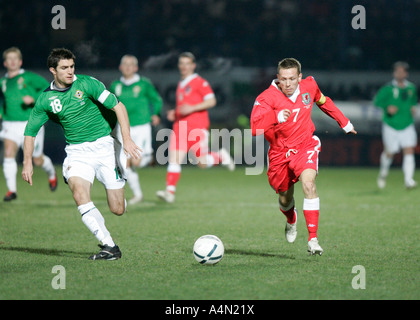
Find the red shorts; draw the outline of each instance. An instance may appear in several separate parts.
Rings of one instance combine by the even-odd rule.
[[[269,180],[269,182],[272,187],[277,193],[286,191],[294,184],[298,181],[301,174],[305,169],[315,169],[318,173],[318,156],[321,149],[321,142],[317,136],[313,136],[311,140],[295,149],[286,150],[279,151],[274,148],[270,147],[269,154],[269,165],[267,173]]]
[[[199,157],[208,153],[208,138],[209,134],[207,129],[201,128],[192,128],[188,126],[186,121],[182,121],[174,123],[172,132],[170,138],[169,151],[183,151],[187,153],[191,151],[195,157]]]

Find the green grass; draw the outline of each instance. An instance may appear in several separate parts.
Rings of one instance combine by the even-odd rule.
[[[96,181],[92,189],[92,199],[103,214],[108,228],[123,254],[123,258],[117,261],[91,261],[86,258],[98,251],[97,242],[82,222],[69,190],[61,180],[56,193],[49,192],[45,172],[35,169],[33,188],[18,179],[18,199],[11,203],[0,202],[0,299],[149,299],[154,300],[221,299],[271,300],[278,299],[420,299],[419,228],[420,198],[419,190],[404,190],[401,170],[391,170],[387,188],[380,192],[376,187],[377,169],[353,168],[339,169],[321,168],[317,186],[321,201],[320,225],[318,235],[325,255],[313,257],[307,255],[307,231],[302,211],[303,199],[300,182],[295,187],[295,199],[299,211],[298,238],[294,244],[288,244],[284,237],[285,218],[278,210],[276,195],[269,186],[266,175],[246,176],[243,167],[231,173],[221,168],[202,170],[195,167],[184,167],[178,187],[176,203],[172,205],[159,202],[154,193],[165,185],[166,167],[139,170],[145,198],[143,203],[130,207],[125,216],[117,217],[109,212],[103,187]],[[192,254],[192,247],[195,240],[203,234],[216,234],[225,244],[225,257],[216,266],[204,266],[197,263]],[[352,267],[362,265],[366,271],[366,289],[352,289]],[[50,283],[56,275],[51,270],[56,265],[64,266],[66,273],[66,289],[54,290]],[[0,191],[2,196],[6,192],[4,179],[1,175]],[[131,197],[131,191],[127,190],[127,197]]]

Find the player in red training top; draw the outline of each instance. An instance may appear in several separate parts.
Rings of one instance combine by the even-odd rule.
[[[209,83],[195,72],[196,65],[194,55],[188,51],[180,54],[178,62],[178,67],[181,78],[176,91],[176,108],[169,111],[167,116],[169,120],[174,122],[169,144],[169,162],[167,170],[166,185],[166,190],[157,191],[157,196],[161,199],[169,203],[173,203],[175,199],[176,186],[180,177],[181,169],[181,164],[185,161],[186,157],[189,152],[190,161],[195,163],[201,168],[208,168],[220,163],[228,168],[232,171],[235,167],[234,161],[225,149],[221,149],[216,152],[209,152],[208,147],[209,126],[210,124],[208,110],[216,105],[216,99],[213,91]]]
[[[302,78],[300,62],[293,58],[286,58],[279,62],[277,72],[277,79],[273,80],[269,88],[259,95],[255,101],[251,116],[251,127],[253,135],[258,135],[264,133],[266,140],[270,143],[269,154],[269,165],[267,173],[270,185],[279,195],[280,210],[287,218],[285,233],[287,242],[294,242],[297,234],[297,212],[294,199],[294,185],[297,181],[301,181],[304,195],[303,210],[309,232],[308,251],[312,254],[322,254],[323,250],[319,245],[317,237],[320,203],[315,184],[318,168],[318,156],[320,151],[321,143],[318,137],[313,135],[315,127],[311,119],[311,112],[314,101],[322,111],[335,120],[346,133],[357,134],[352,124],[335,105],[331,99],[323,95],[313,77]]]

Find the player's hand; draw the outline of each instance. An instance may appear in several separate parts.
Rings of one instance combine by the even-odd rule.
[[[23,165],[22,173],[21,173],[23,180],[24,180],[27,182],[32,186],[33,167],[32,162],[33,161],[28,162],[29,163],[24,162]]]
[[[416,110],[415,107],[411,107],[411,111],[410,109],[412,117],[414,118],[416,114]],[[0,119],[1,121],[1,117],[0,115]]]
[[[123,144],[124,152],[127,154],[125,155],[130,155],[132,158],[137,159],[141,159],[141,154],[143,150],[135,144],[133,140],[130,138],[123,140]]]
[[[278,113],[277,119],[279,123],[283,123],[286,122],[289,117],[291,113],[290,110],[286,109],[282,110]]]
[[[172,121],[171,122],[175,121],[176,117],[176,114],[175,109],[170,109],[172,110],[168,110],[167,113],[167,117],[168,121]]]
[[[193,106],[185,104],[183,105],[181,105],[178,110],[179,110],[179,114],[182,116],[185,116],[190,114],[194,112],[194,110]]]
[[[398,107],[394,105],[389,105],[387,108],[387,113],[390,117],[391,116],[395,115],[398,111]]]
[[[28,95],[27,95],[22,98],[24,103],[24,104],[29,105],[33,104],[34,102],[35,104],[35,101],[33,97]]]
[[[353,128],[352,130],[347,133],[347,134],[351,134],[356,135],[357,133],[357,131]]]
[[[291,115],[291,111],[287,109],[284,109],[283,112],[283,116],[285,120],[286,122],[287,120],[290,116]]]
[[[151,121],[153,126],[156,126],[160,124],[160,117],[156,115],[152,115],[151,117]]]

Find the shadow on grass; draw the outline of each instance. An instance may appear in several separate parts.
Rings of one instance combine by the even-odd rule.
[[[158,200],[146,200],[139,203],[133,204],[127,206],[127,212],[128,214],[133,213],[146,213],[165,212],[169,211],[178,210],[179,205],[176,204],[166,203],[164,201]]]
[[[93,252],[87,252],[64,250],[55,249],[41,248],[18,247],[2,246],[0,243],[0,250],[7,251],[21,252],[28,253],[43,255],[54,256],[67,257],[82,258],[86,258],[93,254],[91,253]]]
[[[231,254],[246,255],[250,256],[267,257],[275,257],[285,259],[290,259],[294,260],[295,258],[294,256],[281,254],[276,254],[261,252],[254,251],[250,250],[232,249],[229,249],[225,251],[225,254]]]

